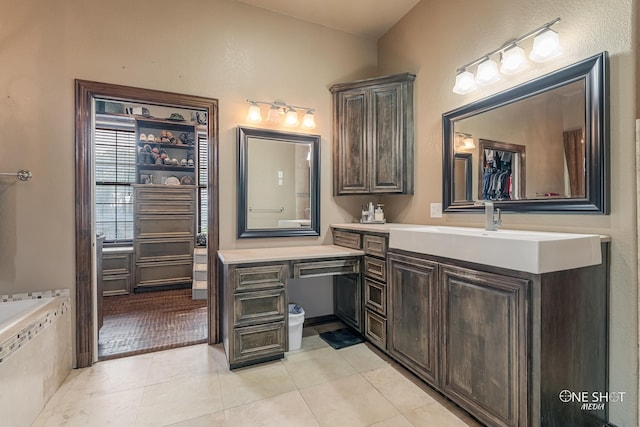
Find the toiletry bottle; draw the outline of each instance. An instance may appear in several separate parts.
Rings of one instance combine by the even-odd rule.
[[[368,207],[369,215],[369,222],[374,221],[375,215],[375,211],[373,202],[369,202],[369,209]]]
[[[362,208],[361,219],[360,223],[365,223],[369,221],[368,215],[369,217],[369,212],[366,205],[363,205]]]
[[[383,206],[382,204],[378,204],[376,210],[375,208],[374,220],[377,222],[384,222],[384,213],[382,208]]]

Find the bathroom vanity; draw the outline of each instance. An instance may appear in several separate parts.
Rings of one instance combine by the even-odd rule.
[[[325,276],[341,276],[350,289],[360,289],[360,270],[362,251],[331,245],[317,246],[227,250],[218,251],[219,272],[222,292],[221,299],[222,305],[221,327],[222,339],[230,369],[282,358],[288,349],[288,299],[287,285],[290,278],[296,279]],[[343,293],[334,293],[341,304],[336,307],[336,311],[354,312],[355,299],[348,301]]]
[[[599,410],[581,410],[580,403],[565,403],[560,400],[562,390],[606,393],[608,389],[608,239],[595,236],[574,242],[571,234],[514,232],[507,230],[485,233],[479,229],[448,227],[423,227],[389,224],[382,226],[354,224],[334,225],[334,243],[356,248],[357,244],[373,237],[382,238],[387,245],[384,283],[365,270],[364,314],[365,337],[397,361],[487,425],[498,426],[600,426],[607,422],[606,404]],[[488,264],[510,262],[509,256],[525,260],[514,269]],[[488,257],[484,263],[466,260],[466,254]],[[483,243],[485,251],[474,255],[474,238]],[[375,286],[377,298],[374,303],[365,288]],[[499,247],[510,244],[517,245],[506,252],[501,254]],[[564,257],[557,256],[557,250],[567,252],[566,245],[574,245]],[[558,259],[567,259],[568,268],[558,264]],[[448,256],[430,254],[431,249]],[[424,242],[432,238],[432,247]]]

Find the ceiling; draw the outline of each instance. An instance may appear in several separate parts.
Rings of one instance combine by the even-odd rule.
[[[378,39],[420,1],[418,0],[235,0],[240,2],[313,23],[359,36]]]

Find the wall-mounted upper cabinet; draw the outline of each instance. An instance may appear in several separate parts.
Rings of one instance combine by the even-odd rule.
[[[413,144],[414,130],[413,107],[413,85],[416,75],[405,73],[390,76],[337,84],[330,88],[333,95],[334,125],[334,195],[382,193],[413,194]]]

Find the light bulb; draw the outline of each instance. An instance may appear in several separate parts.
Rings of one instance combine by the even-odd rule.
[[[316,126],[313,110],[308,110],[304,116],[303,117],[302,123],[302,127],[306,129],[314,129]]]
[[[563,51],[559,41],[559,34],[548,28],[535,37],[532,50],[529,56],[532,61],[538,62],[542,62],[553,59],[561,55]]]
[[[502,53],[502,57],[500,71],[504,74],[508,75],[512,75],[525,69],[529,67],[529,63],[526,58],[526,56],[523,49],[517,45],[513,45]]]
[[[251,122],[252,123],[260,123],[262,120],[261,111],[259,106],[254,102],[252,102],[250,107],[249,108],[247,116],[247,121]]]
[[[273,124],[277,124],[280,122],[280,118],[281,112],[279,107],[274,104],[273,103],[268,113],[267,120],[268,123]]]
[[[288,126],[293,127],[298,125],[299,123],[297,112],[292,108],[290,106],[289,109],[286,114],[285,121],[285,125]]]
[[[452,92],[463,95],[469,93],[473,91],[477,88],[475,81],[474,75],[469,71],[465,70],[464,72],[458,73],[456,77],[456,81]]]
[[[500,76],[497,63],[493,60],[488,58],[482,62],[478,65],[477,70],[475,81],[478,85],[488,85],[497,81],[500,80]]]

